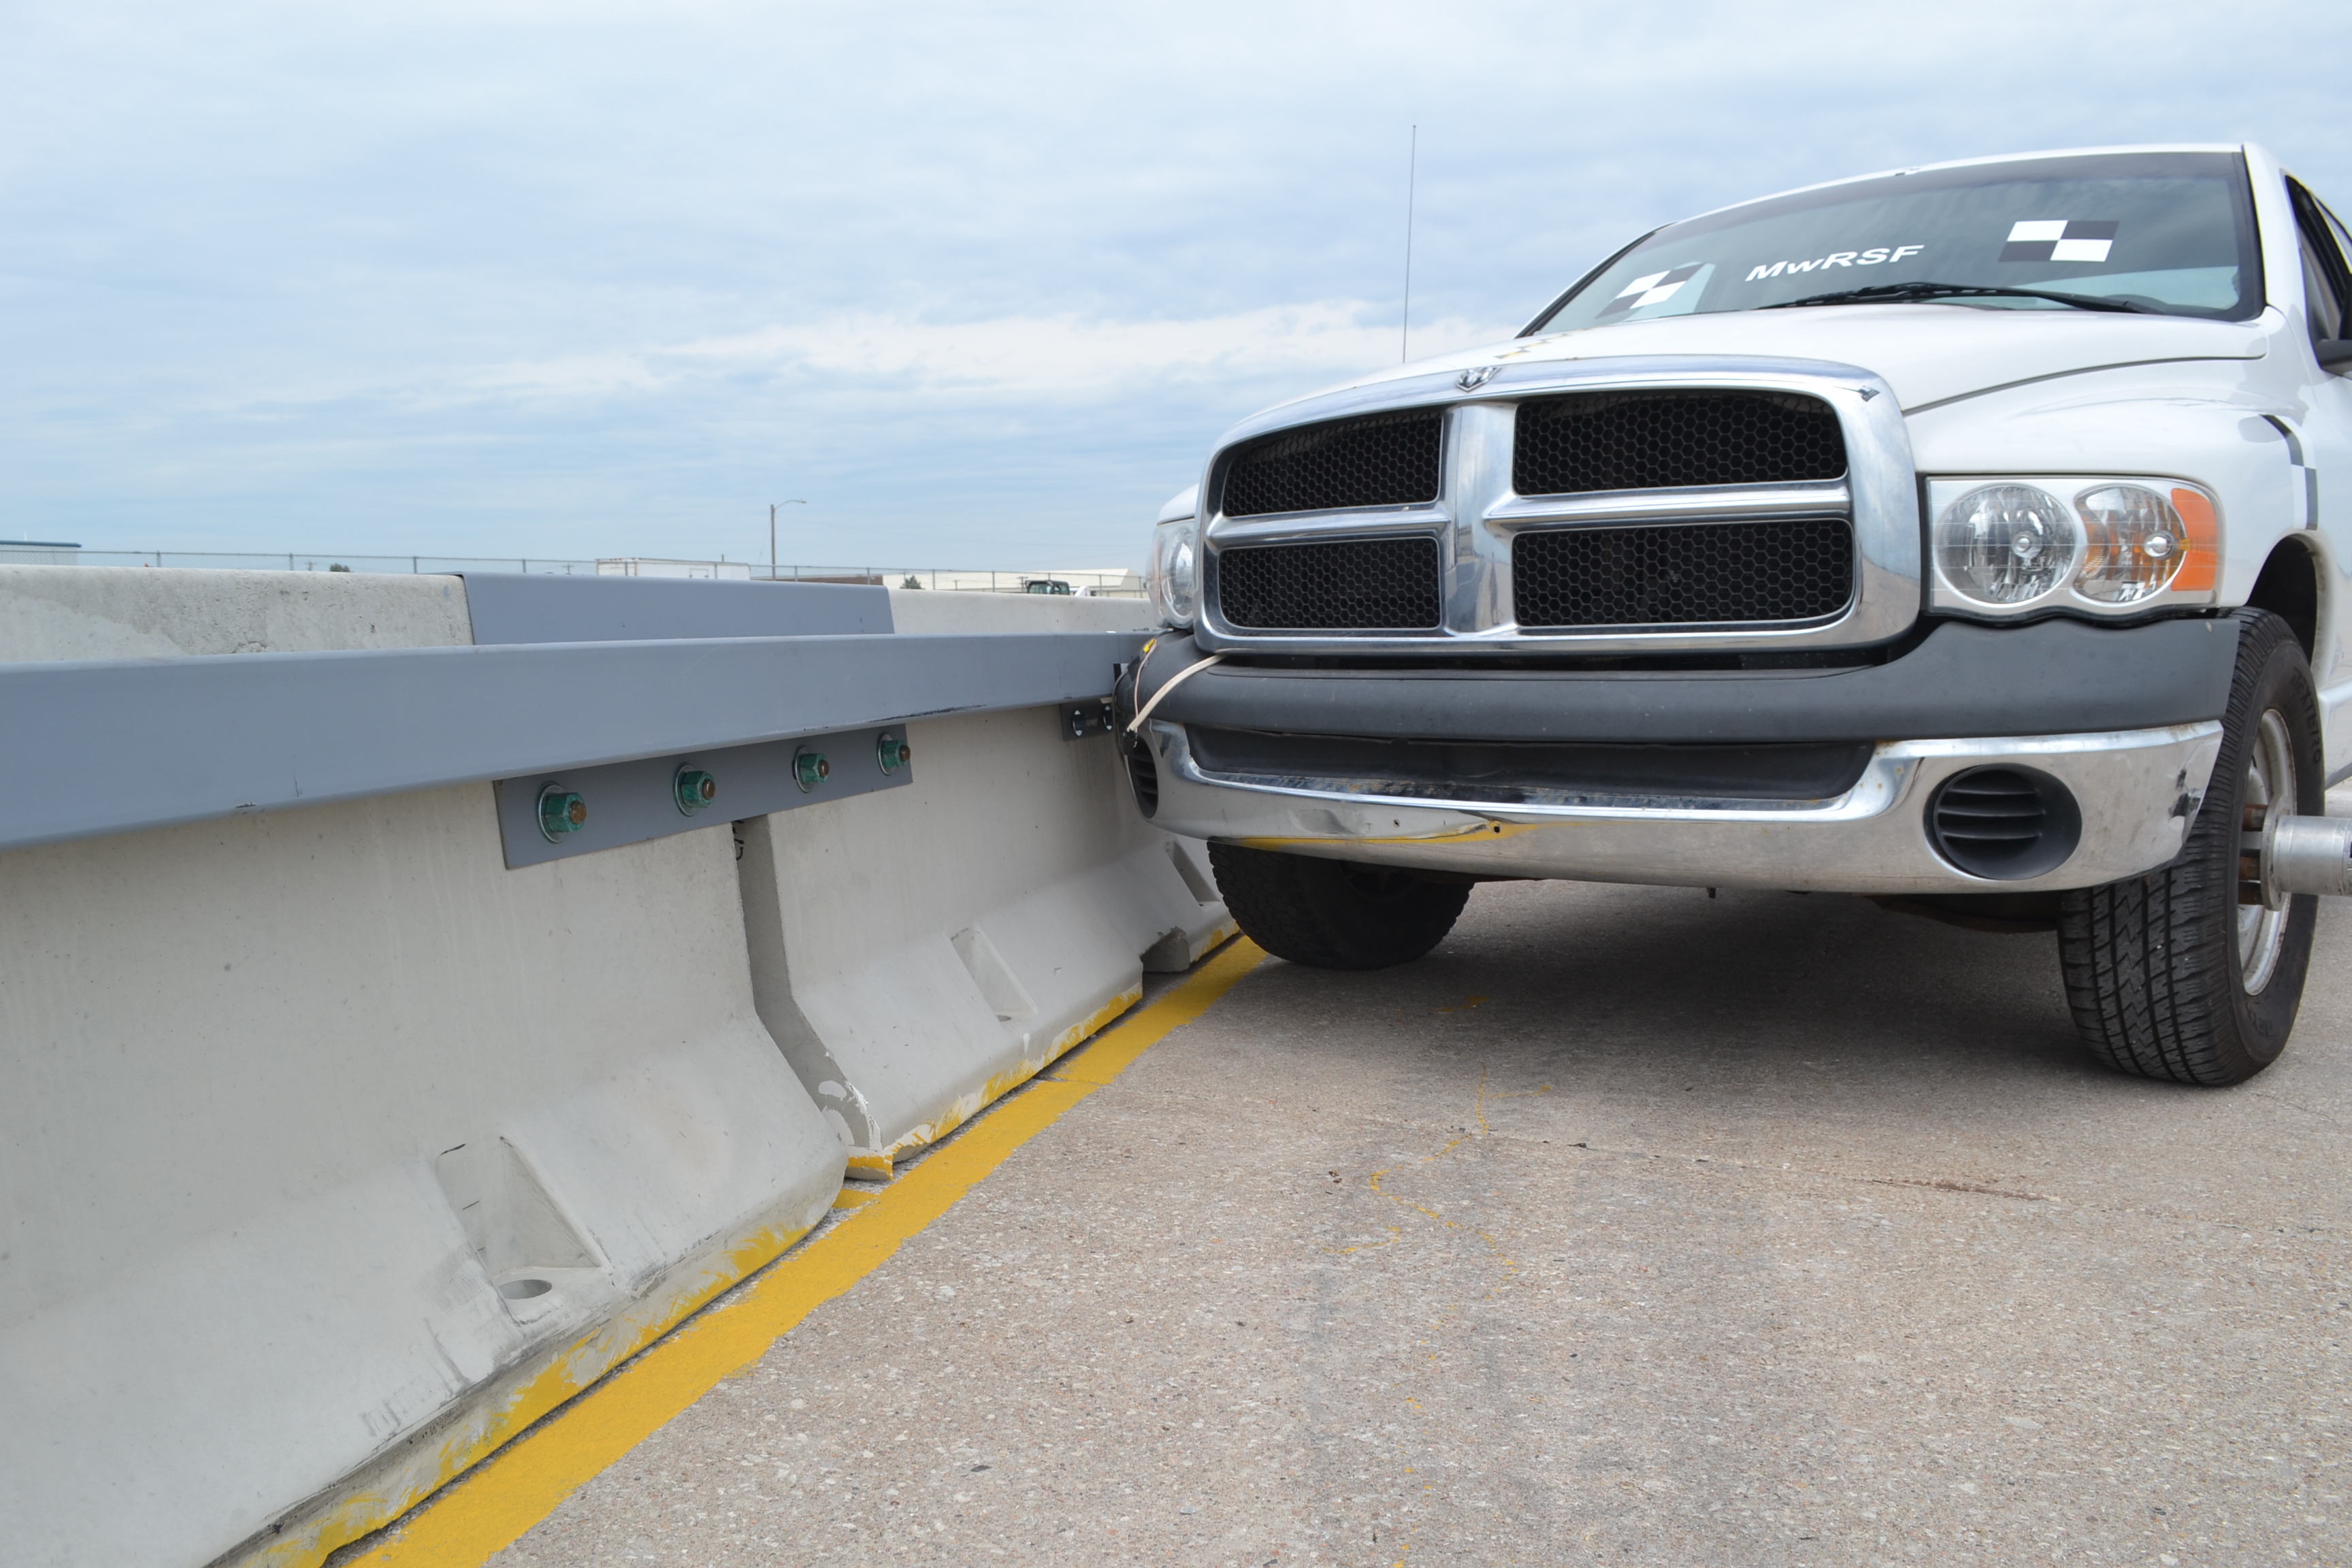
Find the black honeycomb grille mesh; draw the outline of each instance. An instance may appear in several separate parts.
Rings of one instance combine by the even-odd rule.
[[[1432,501],[1439,492],[1442,411],[1419,410],[1308,426],[1267,437],[1240,447],[1227,466],[1221,508],[1227,516],[1239,516]]]
[[[1237,627],[1280,629],[1433,629],[1441,620],[1437,542],[1422,537],[1226,549],[1217,555],[1218,603],[1226,623]]]
[[[1837,418],[1827,404],[1805,395],[1732,391],[1648,391],[1585,394],[1528,401],[1517,408],[1513,489],[1525,495],[1717,485],[1782,483],[1835,479],[1846,473],[1846,456]]]
[[[1852,525],[1842,518],[1789,521],[1550,530],[1517,534],[1512,551],[1516,617],[1522,626],[1646,626],[1800,621],[1830,616],[1843,609],[1853,595]]]

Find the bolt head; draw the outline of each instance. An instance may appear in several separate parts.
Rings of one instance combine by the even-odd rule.
[[[718,791],[715,776],[700,769],[681,768],[674,779],[674,799],[681,813],[691,816],[715,801]]]
[[[583,827],[588,816],[588,810],[583,798],[577,794],[551,785],[542,791],[539,800],[539,825],[543,837],[553,842]]]

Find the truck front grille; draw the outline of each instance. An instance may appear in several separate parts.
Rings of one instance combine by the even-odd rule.
[[[1851,522],[1842,517],[1787,521],[1571,528],[1521,531],[1512,542],[1515,618],[1524,627],[1641,626],[1810,621],[1837,615],[1853,595],[1853,544]]]
[[[1840,479],[1848,462],[1837,417],[1827,403],[1795,394],[1695,389],[1579,394],[1535,399],[1518,405],[1512,486],[1521,496],[1701,486],[1775,484]]]
[[[1263,629],[1419,630],[1440,625],[1440,580],[1437,542],[1425,537],[1229,548],[1216,555],[1218,605],[1224,620],[1233,626]]]
[[[1313,424],[1276,434],[1240,447],[1229,462],[1223,480],[1222,510],[1234,517],[1433,501],[1439,493],[1444,411],[1427,409]]]

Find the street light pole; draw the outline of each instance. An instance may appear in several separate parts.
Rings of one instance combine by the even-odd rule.
[[[777,513],[781,504],[808,504],[804,500],[792,500],[778,503],[771,503],[771,582],[776,579],[778,568],[777,558]]]

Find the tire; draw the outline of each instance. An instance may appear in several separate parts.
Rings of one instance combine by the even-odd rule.
[[[1466,903],[1470,887],[1424,881],[1407,870],[1211,843],[1209,849],[1219,891],[1243,932],[1269,952],[1294,963],[1327,969],[1368,970],[1393,966],[1423,956],[1446,936]]]
[[[2316,917],[2316,898],[2294,896],[2279,911],[2238,903],[2241,823],[2249,804],[2316,816],[2324,810],[2323,759],[2314,684],[2304,652],[2285,621],[2265,612],[2241,612],[2237,663],[2215,771],[2181,853],[2170,865],[2143,875],[2062,895],[2058,922],[2063,971],[2079,1037],[2094,1056],[2116,1070],[2188,1084],[2219,1087],[2245,1081],[2277,1058],[2293,1029],[2306,976]]]

